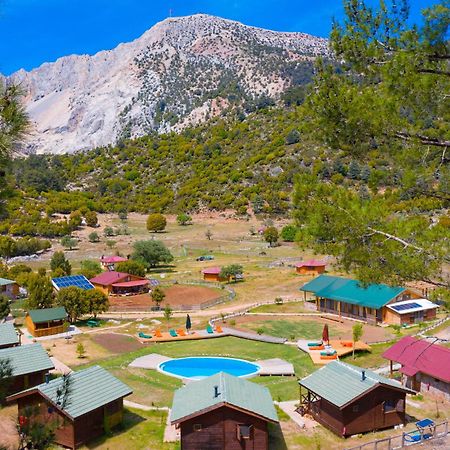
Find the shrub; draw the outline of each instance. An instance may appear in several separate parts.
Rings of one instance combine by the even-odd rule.
[[[158,213],[153,213],[148,216],[147,221],[147,229],[152,232],[156,232],[163,231],[165,228],[167,224],[167,220],[166,219],[162,214]]]

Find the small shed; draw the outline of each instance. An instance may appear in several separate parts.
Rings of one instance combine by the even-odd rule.
[[[94,287],[98,289],[107,295],[123,295],[136,294],[148,292],[149,288],[149,280],[146,278],[122,272],[112,271],[108,271],[100,274],[90,280]]]
[[[382,356],[390,361],[390,366],[391,374],[393,371],[393,363],[401,364],[400,372],[402,373],[404,385],[416,391],[432,395],[446,400],[450,400],[450,349],[429,341],[415,338],[407,335],[400,340],[384,352]]]
[[[221,267],[215,266],[217,267],[212,267],[206,268],[202,270],[203,278],[206,281],[210,281],[217,282],[221,281],[220,275],[221,271]]]
[[[318,275],[324,273],[326,268],[326,262],[321,260],[311,259],[310,260],[304,261],[296,264],[295,266],[297,274],[308,275]]]
[[[221,372],[207,378],[189,383],[175,392],[170,419],[181,431],[181,449],[186,450],[196,450],[210,448],[218,449],[269,450],[268,423],[277,423],[278,419],[269,390],[265,387],[237,377]]]
[[[18,346],[0,349],[0,360],[9,360],[12,368],[12,376],[7,383],[8,384],[7,393],[12,394],[37,385],[43,382],[45,375],[49,370],[54,369],[54,365],[44,348],[39,344],[30,344],[28,345]]]
[[[16,281],[3,278],[0,278],[0,295],[5,295],[10,298],[13,299],[17,298],[19,294],[19,286],[17,282]]]
[[[30,407],[39,407],[39,412],[36,418],[48,424],[53,424],[55,428],[55,443],[68,448],[75,449],[91,440],[100,436],[122,422],[123,414],[123,398],[131,394],[132,390],[128,386],[99,366],[95,366],[68,374],[70,390],[65,400],[62,395],[63,378],[61,377],[20,392],[7,398],[8,402],[18,402],[18,415],[26,420],[26,414]]]
[[[356,434],[388,428],[405,423],[405,398],[407,393],[414,394],[415,392],[402,386],[399,382],[381,376],[369,370],[338,361],[333,361],[299,381],[300,389],[300,402],[299,413],[312,415],[315,420],[336,434],[345,437]]]
[[[12,322],[7,322],[0,325],[0,349],[5,348],[12,347],[20,345],[19,336]]]
[[[65,325],[68,316],[64,307],[55,307],[53,308],[48,308],[33,310],[29,311],[26,316],[25,323],[30,334],[35,337],[39,337],[52,335],[66,332]]]

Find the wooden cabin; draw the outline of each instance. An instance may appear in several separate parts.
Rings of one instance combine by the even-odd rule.
[[[334,314],[344,317],[354,318],[371,323],[382,323],[392,324],[405,323],[397,316],[403,316],[402,305],[415,305],[406,311],[411,314],[407,319],[409,323],[419,322],[435,316],[435,310],[438,306],[424,299],[420,299],[420,295],[413,290],[403,287],[393,287],[382,284],[370,284],[366,286],[357,280],[327,275],[322,274],[304,285],[299,289],[305,293],[305,301],[308,293],[314,295],[317,311]]]
[[[131,394],[132,390],[126,385],[104,369],[98,366],[94,366],[87,369],[71,373],[10,396],[6,398],[8,402],[17,402],[18,408],[19,422],[29,420],[27,413],[31,407],[38,407],[39,414],[33,416],[33,420],[55,425],[55,443],[67,448],[75,449],[92,440],[101,436],[122,422],[123,414],[123,398]],[[63,383],[68,377],[70,389],[68,396],[64,396]]]
[[[202,270],[203,278],[205,281],[218,282],[222,281],[220,277],[221,269],[221,267],[210,267]]]
[[[411,390],[404,387],[396,381],[381,376],[369,370],[358,367],[338,361],[333,361],[299,381],[300,389],[300,406],[298,410],[302,415],[309,414],[318,422],[339,436],[346,437],[357,434],[389,428],[406,422],[405,406],[406,402],[406,394],[416,394]]]
[[[146,278],[122,272],[108,271],[100,274],[90,280],[96,289],[98,289],[107,295],[127,295],[144,293],[149,291],[149,280]]]
[[[180,430],[181,438],[181,449],[186,450],[212,449],[231,450],[269,450],[268,423],[278,423],[278,417],[268,388],[222,372],[207,378],[189,383],[175,392],[170,419],[172,424],[176,425]]]
[[[402,383],[407,387],[424,394],[450,401],[450,349],[429,341],[409,336],[406,336],[400,340],[383,353],[383,357],[390,361],[390,370],[392,375],[394,363],[401,365],[400,372],[402,375]]]
[[[46,374],[49,370],[54,369],[54,365],[44,348],[39,344],[28,344],[30,345],[17,346],[0,349],[0,360],[9,359],[12,369],[12,374],[11,378],[7,380],[7,394],[13,394],[25,389],[35,386],[43,382]]]
[[[13,347],[20,345],[19,335],[16,330],[12,322],[6,322],[1,324],[0,325],[0,349],[6,348]]]
[[[0,278],[0,295],[5,295],[10,298],[12,299],[16,299],[19,295],[19,286],[16,281],[11,280],[3,278]]]
[[[408,325],[436,319],[436,311],[439,306],[426,299],[417,298],[412,300],[408,300],[387,304],[383,309],[383,322],[394,325]]]
[[[53,307],[55,308],[50,308],[31,310],[27,313],[25,321],[28,330],[33,337],[39,337],[53,335],[63,333],[66,331],[66,323],[68,315],[64,307]]]
[[[311,259],[306,261],[295,264],[296,273],[303,275],[318,275],[324,273],[326,268],[326,262],[319,260]]]

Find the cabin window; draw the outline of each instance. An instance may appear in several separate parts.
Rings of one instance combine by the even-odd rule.
[[[395,400],[386,400],[383,405],[383,408],[385,413],[394,411],[396,409],[396,405],[394,401]]]
[[[251,435],[253,427],[253,425],[238,424],[237,427],[237,432],[238,438],[239,440],[244,439],[251,439]]]
[[[197,423],[193,425],[193,431],[201,431],[202,429],[202,425],[198,423]]]
[[[355,405],[353,405],[352,410],[354,412],[359,412],[359,405],[357,404]]]

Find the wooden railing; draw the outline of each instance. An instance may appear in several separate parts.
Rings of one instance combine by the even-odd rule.
[[[64,330],[64,325],[58,325],[58,326],[40,329],[35,329],[34,332],[34,337],[39,337],[48,336],[56,334],[64,333],[65,329]]]
[[[421,444],[440,438],[448,439],[449,427],[448,421],[444,421],[435,425],[433,434],[429,437],[416,442],[410,442],[405,437],[412,432],[404,432],[400,435],[393,436],[368,442],[357,446],[347,448],[344,450],[395,450],[400,449],[414,445]],[[444,444],[442,448],[450,448]]]

